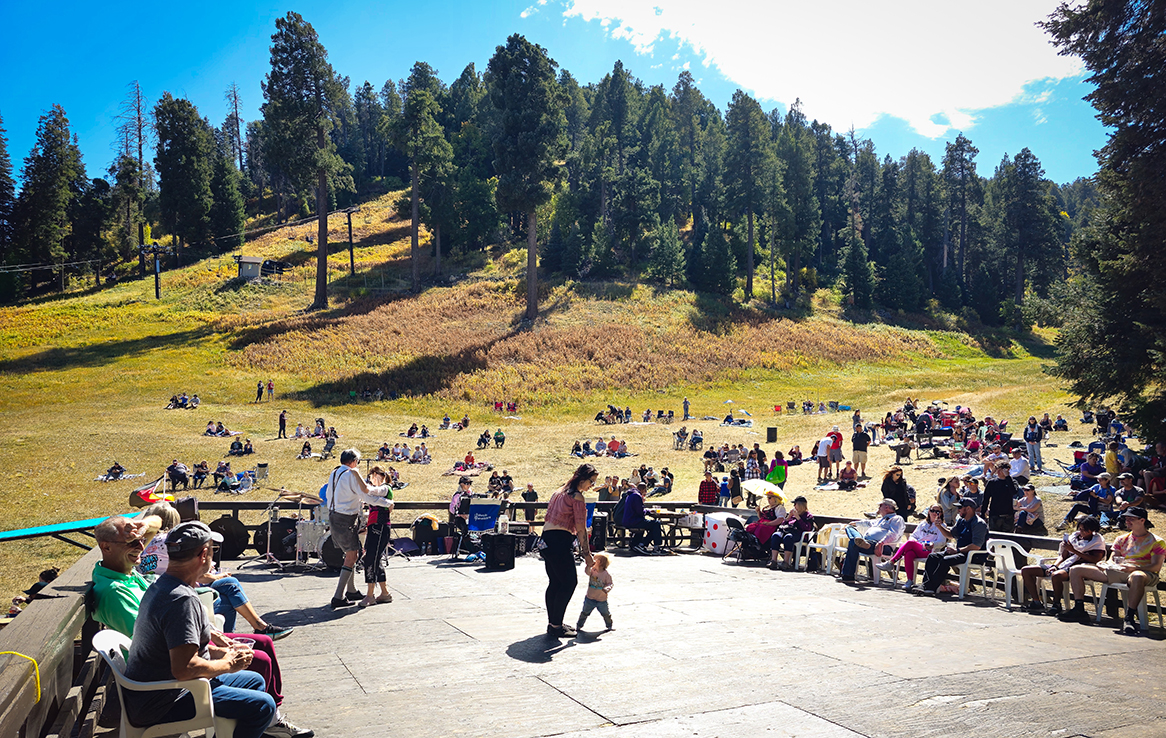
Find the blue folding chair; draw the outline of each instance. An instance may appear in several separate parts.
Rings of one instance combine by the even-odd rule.
[[[482,533],[494,530],[499,514],[501,501],[497,499],[484,499],[474,498],[470,501],[466,525],[466,529],[460,533],[457,543],[451,552],[451,559],[456,559],[461,551],[462,543],[468,536],[472,542],[476,541],[480,543],[480,538]]]

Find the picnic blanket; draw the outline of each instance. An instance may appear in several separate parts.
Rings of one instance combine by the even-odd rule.
[[[204,432],[202,435],[215,438],[224,437],[239,436],[243,435],[243,431],[230,431],[223,434],[209,434]]]
[[[95,478],[95,481],[105,482],[116,481],[145,477],[147,473],[132,474],[123,474],[118,477],[112,478],[105,474],[100,475]]]
[[[478,476],[483,472],[493,470],[493,465],[479,462],[472,467],[464,469],[459,469],[455,467],[442,474],[442,476]]]
[[[816,485],[813,489],[816,491],[836,491],[840,489],[836,481],[820,485]],[[860,480],[857,484],[857,488],[860,489],[867,487],[868,483]]]

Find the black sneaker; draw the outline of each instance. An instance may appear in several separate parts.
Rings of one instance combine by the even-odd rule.
[[[1039,600],[1031,600],[1024,606],[1027,612],[1035,614],[1042,613],[1045,609]]]
[[[1058,615],[1058,619],[1064,622],[1076,622],[1083,623],[1088,621],[1088,615],[1083,606],[1074,606],[1073,608]]]
[[[333,597],[330,602],[330,607],[333,609],[343,608],[352,605],[353,603],[343,598],[337,598]]]
[[[345,599],[350,602],[356,602],[362,600],[365,596],[359,592],[355,591],[349,591],[345,593]]]
[[[1136,620],[1129,620],[1127,619],[1124,624],[1123,631],[1125,635],[1137,636],[1141,635],[1141,630],[1139,622]]]
[[[1045,612],[1046,615],[1054,617],[1058,617],[1062,614],[1063,610],[1060,604],[1054,604],[1048,607]]]
[[[281,627],[269,622],[263,629],[256,630],[255,633],[268,636],[274,641],[279,640],[289,635],[293,632],[294,628],[288,627]]]

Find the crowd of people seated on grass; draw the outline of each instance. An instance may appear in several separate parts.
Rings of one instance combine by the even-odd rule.
[[[459,431],[469,427],[469,422],[468,414],[464,415],[460,421],[452,422],[450,416],[446,412],[438,428],[440,430],[455,430]]]
[[[233,432],[224,425],[222,421],[208,421],[204,434],[205,436],[218,437],[226,437],[242,434],[239,432]]]
[[[250,439],[246,439],[241,442],[237,437],[230,445],[227,456],[242,456],[254,454],[254,449]]]
[[[570,453],[578,458],[595,457],[625,458],[631,455],[628,449],[626,440],[617,440],[614,435],[608,440],[599,437],[593,445],[589,439],[582,441],[575,441]]]
[[[407,463],[427,464],[432,461],[427,447],[423,441],[411,450],[407,443],[396,443],[391,448],[386,440],[377,451],[376,461],[408,462]]]
[[[195,409],[200,405],[201,401],[198,394],[188,395],[185,391],[171,397],[165,409]]]
[[[432,435],[427,426],[423,424],[419,426],[415,421],[402,435],[409,438],[430,438]]]

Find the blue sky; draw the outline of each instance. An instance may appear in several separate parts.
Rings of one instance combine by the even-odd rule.
[[[218,2],[185,3],[79,2],[63,0],[49,7],[13,2],[0,3],[0,26],[8,31],[0,52],[0,109],[17,173],[33,142],[38,117],[54,103],[63,106],[80,141],[90,176],[101,176],[113,157],[117,108],[135,78],[152,102],[164,91],[189,99],[217,126],[225,116],[224,90],[233,81],[241,87],[245,120],[258,118],[274,20],[290,9],[301,13],[317,30],[335,69],[356,84],[402,78],[416,60],[428,61],[449,82],[471,61],[481,70],[498,44],[515,31],[544,46],[555,60],[584,83],[600,79],[618,59],[645,83],[672,86],[682,68],[690,69],[705,94],[723,109],[738,86],[759,98],[766,109],[782,108],[799,97],[807,114],[844,131],[852,125],[883,154],[899,157],[915,146],[940,159],[946,142],[962,130],[979,149],[979,172],[989,176],[1001,157],[1029,146],[1055,181],[1066,182],[1097,170],[1092,152],[1104,144],[1106,132],[1082,97],[1090,90],[1076,60],[1056,56],[1034,22],[1051,12],[1056,0],[979,0],[975,6],[943,0],[899,0],[893,6],[861,0],[823,0],[813,3],[766,0],[509,0],[431,2],[302,2],[292,7],[268,3]]]

